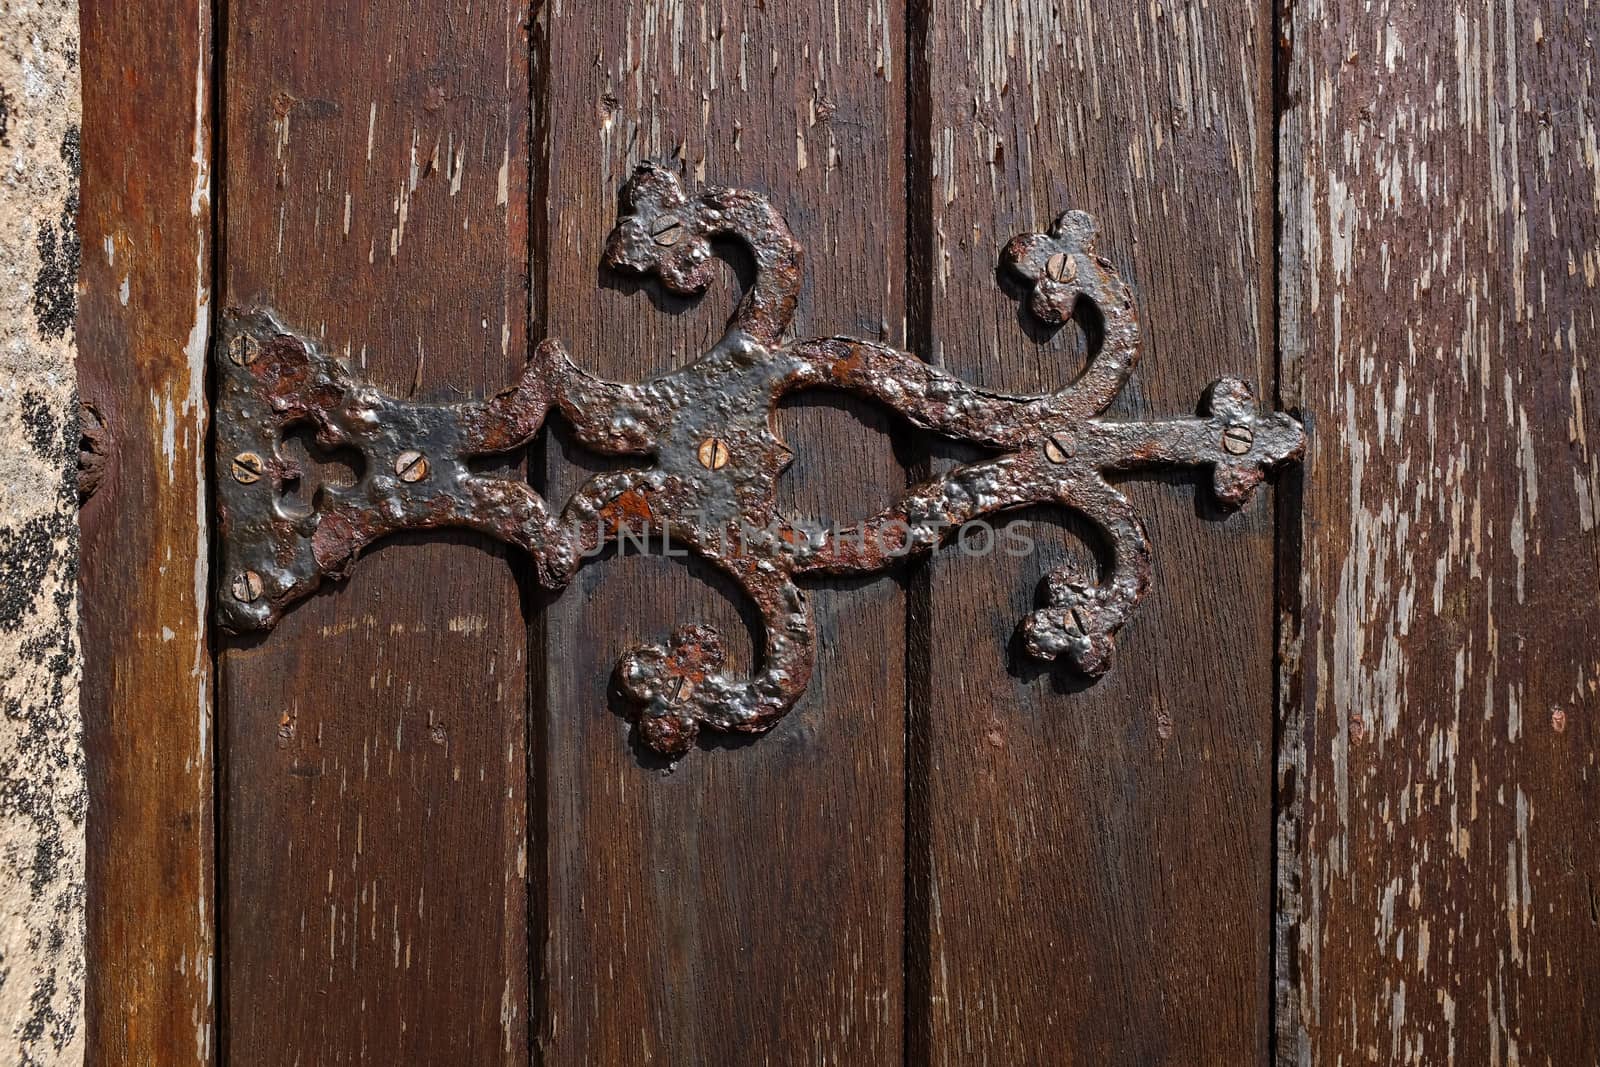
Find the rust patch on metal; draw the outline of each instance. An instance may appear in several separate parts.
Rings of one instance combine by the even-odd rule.
[[[219,380],[215,463],[236,473],[241,455],[261,459],[257,480],[217,479],[223,550],[222,587],[254,595],[218,596],[217,619],[234,632],[266,629],[328,577],[343,577],[366,545],[397,530],[452,526],[473,529],[526,550],[547,588],[564,588],[585,559],[626,530],[647,529],[705,557],[739,584],[763,617],[760,666],[750,678],[727,671],[722,636],[709,626],[684,626],[666,641],[629,650],[618,665],[618,683],[640,706],[640,732],[650,746],[671,756],[686,752],[703,725],[726,731],[764,732],[795,705],[812,674],[816,643],[811,611],[798,580],[808,574],[867,574],[930,552],[974,519],[1037,504],[1057,504],[1083,514],[1103,532],[1112,552],[1107,574],[1087,575],[1065,566],[1048,577],[1048,603],[1021,624],[1030,653],[1095,677],[1111,667],[1115,635],[1144,595],[1151,573],[1151,548],[1139,518],[1106,475],[1157,466],[1209,467],[1217,500],[1242,505],[1273,466],[1301,455],[1304,431],[1289,414],[1259,412],[1247,383],[1223,377],[1206,390],[1199,415],[1135,423],[1099,417],[1127,383],[1140,355],[1139,331],[1130,290],[1094,248],[1095,222],[1081,211],[1063,215],[1048,232],[1017,236],[1002,252],[1002,266],[1027,283],[1029,312],[1048,324],[1078,320],[1090,342],[1090,363],[1076,379],[1046,396],[1013,396],[980,390],[906,352],[849,337],[786,341],[801,284],[803,251],[772,204],[755,192],[717,188],[687,196],[674,173],[647,162],[630,179],[604,258],[610,268],[654,277],[676,294],[702,293],[717,272],[715,241],[745,244],[758,270],[717,345],[686,367],[641,383],[605,382],[577,368],[556,340],[540,344],[517,384],[487,401],[435,406],[392,398],[356,380],[343,365],[263,311],[227,311],[212,364]],[[841,390],[884,404],[913,425],[986,448],[993,454],[908,490],[884,511],[845,529],[815,532],[776,512],[776,482],[793,455],[774,432],[771,412],[784,395],[816,387]],[[640,457],[637,467],[594,475],[556,512],[525,483],[475,472],[470,459],[524,448],[554,409],[572,425],[578,442],[602,454]],[[319,488],[308,515],[284,507],[284,489],[301,475],[280,447],[287,432],[308,424],[324,447],[356,449],[365,463],[356,485]]]

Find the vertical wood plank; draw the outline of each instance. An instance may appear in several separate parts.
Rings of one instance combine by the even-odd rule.
[[[812,587],[822,651],[807,698],[769,736],[740,742],[710,737],[676,767],[666,768],[635,747],[606,685],[620,653],[690,621],[716,624],[746,668],[752,654],[734,592],[701,567],[639,556],[589,565],[545,617],[547,935],[541,1043],[547,1063],[891,1063],[900,1057],[904,674],[904,596],[892,581]],[[644,0],[598,7],[561,0],[550,8],[549,334],[567,340],[578,363],[605,377],[637,381],[688,362],[716,341],[737,296],[731,273],[695,306],[597,271],[622,184],[637,161],[651,157],[681,170],[686,182],[744,186],[769,195],[806,247],[809,283],[796,321],[799,334],[846,332],[900,342],[904,326],[903,17],[877,0],[784,0],[761,5]],[[906,484],[882,415],[859,405],[810,399],[785,407],[778,424],[796,455],[781,505],[809,517],[847,519],[873,513]],[[548,466],[552,494],[559,500],[596,464],[558,433]]]
[[[211,1063],[216,1059],[212,663],[207,641],[206,409],[204,368],[211,313],[211,5],[174,0],[140,8],[99,0],[82,0],[83,95],[79,374],[81,395],[104,419],[106,461],[98,490],[81,514],[81,583],[85,656],[82,699],[89,783],[87,1063]]]
[[[1092,686],[1029,659],[1015,627],[1039,602],[1041,577],[1072,554],[1090,566],[1085,527],[1042,510],[1024,513],[1038,550],[1023,560],[944,553],[932,563],[927,594],[926,714],[912,743],[919,753],[917,818],[926,825],[912,864],[925,1008],[912,1011],[914,1051],[931,1063],[1252,1063],[1265,1058],[1268,1040],[1273,592],[1271,496],[1262,492],[1238,515],[1216,514],[1201,476],[1170,476],[1123,486],[1148,527],[1156,554],[1153,590],[1120,637],[1113,673]],[[1222,373],[1239,374],[1270,398],[1273,365],[1271,7],[1025,1],[929,4],[925,64],[930,96],[924,139],[931,158],[918,217],[931,235],[911,274],[925,282],[930,358],[976,384],[1013,391],[1047,392],[1074,376],[1083,361],[1075,329],[1047,337],[1020,319],[1016,299],[995,284],[999,250],[1014,234],[1045,229],[1065,209],[1088,209],[1101,223],[1100,247],[1132,285],[1145,338],[1144,361],[1111,414],[1132,419],[1193,411],[1204,387]]]
[[[1600,796],[1595,789],[1600,662],[1592,624],[1600,582],[1600,374],[1596,364],[1600,229],[1593,3],[1470,0],[1445,6],[1386,0],[1360,7],[1304,0],[1288,8],[1293,49],[1282,143],[1284,349],[1297,360],[1302,403],[1317,424],[1305,480],[1305,541],[1296,644],[1303,676],[1287,716],[1301,725],[1297,954],[1286,960],[1294,1026],[1280,1046],[1280,1061],[1490,1064],[1592,1063],[1600,1057]]]
[[[403,540],[378,547],[347,583],[296,608],[268,638],[231,644],[222,660],[226,758],[228,1052],[232,1063],[522,1063],[527,1059],[526,802],[526,638],[515,573],[501,549],[464,535]],[[245,0],[227,9],[225,296],[235,306],[265,304],[345,358],[368,381],[394,395],[441,400],[490,393],[512,379],[527,354],[528,27],[523,3],[325,5],[286,16],[281,5]]]

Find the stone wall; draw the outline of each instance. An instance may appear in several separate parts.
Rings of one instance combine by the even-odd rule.
[[[79,97],[77,6],[73,0],[0,0],[0,711],[0,1063],[71,1065],[82,1061],[85,784],[78,702],[76,466],[78,450],[73,328],[79,255],[77,230]]]

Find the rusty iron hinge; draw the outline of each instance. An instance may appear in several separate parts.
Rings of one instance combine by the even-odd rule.
[[[770,728],[796,703],[811,677],[817,641],[801,577],[870,573],[932,550],[973,519],[1034,504],[1055,504],[1079,513],[1100,529],[1110,553],[1099,575],[1064,566],[1047,579],[1047,602],[1021,624],[1030,653],[1095,677],[1110,668],[1115,635],[1144,595],[1151,573],[1151,547],[1139,517],[1107,475],[1155,466],[1210,467],[1214,494],[1226,506],[1243,504],[1270,468],[1302,453],[1303,427],[1286,413],[1261,413],[1246,382],[1224,377],[1208,387],[1196,416],[1139,422],[1100,417],[1129,380],[1141,348],[1130,288],[1094,249],[1095,222],[1081,211],[1064,215],[1046,232],[1018,236],[1002,251],[1002,267],[1028,287],[1027,310],[1047,324],[1079,323],[1091,356],[1079,377],[1048,396],[1010,396],[975,388],[909,353],[854,338],[786,339],[802,279],[802,248],[766,197],[743,190],[708,189],[690,197],[670,171],[646,162],[631,176],[604,258],[609,268],[654,276],[676,294],[702,293],[715,274],[716,242],[731,239],[746,245],[758,269],[720,341],[690,365],[639,384],[599,380],[574,365],[558,341],[540,343],[516,384],[486,401],[438,405],[398,400],[360,381],[346,366],[264,309],[226,311],[212,359],[217,379],[214,450],[222,549],[216,619],[233,633],[265,630],[326,579],[346,576],[364,547],[395,531],[464,526],[526,550],[543,585],[558,590],[605,544],[644,527],[700,554],[732,577],[758,607],[764,626],[759,668],[746,678],[725,669],[722,638],[710,626],[684,626],[665,642],[628,650],[617,668],[622,687],[641,707],[639,726],[648,745],[670,756],[687,751],[701,726],[752,733]],[[816,388],[842,390],[879,402],[918,427],[979,446],[990,454],[910,489],[885,510],[848,528],[816,529],[777,513],[774,491],[792,454],[775,433],[771,410],[787,393]],[[582,445],[608,455],[637,457],[637,466],[595,475],[557,511],[522,481],[480,473],[470,461],[528,445],[552,409],[561,412]],[[308,506],[286,498],[303,474],[284,448],[285,434],[308,427],[322,446],[358,451],[363,472],[354,485],[322,485]]]

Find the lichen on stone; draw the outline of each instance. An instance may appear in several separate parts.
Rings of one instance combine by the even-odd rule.
[[[80,248],[77,228],[79,152],[76,3],[24,0],[0,6],[0,256],[0,862],[0,1062],[57,1067],[83,1060],[84,920],[84,832],[87,804],[78,699],[76,459],[78,451],[73,332]]]

